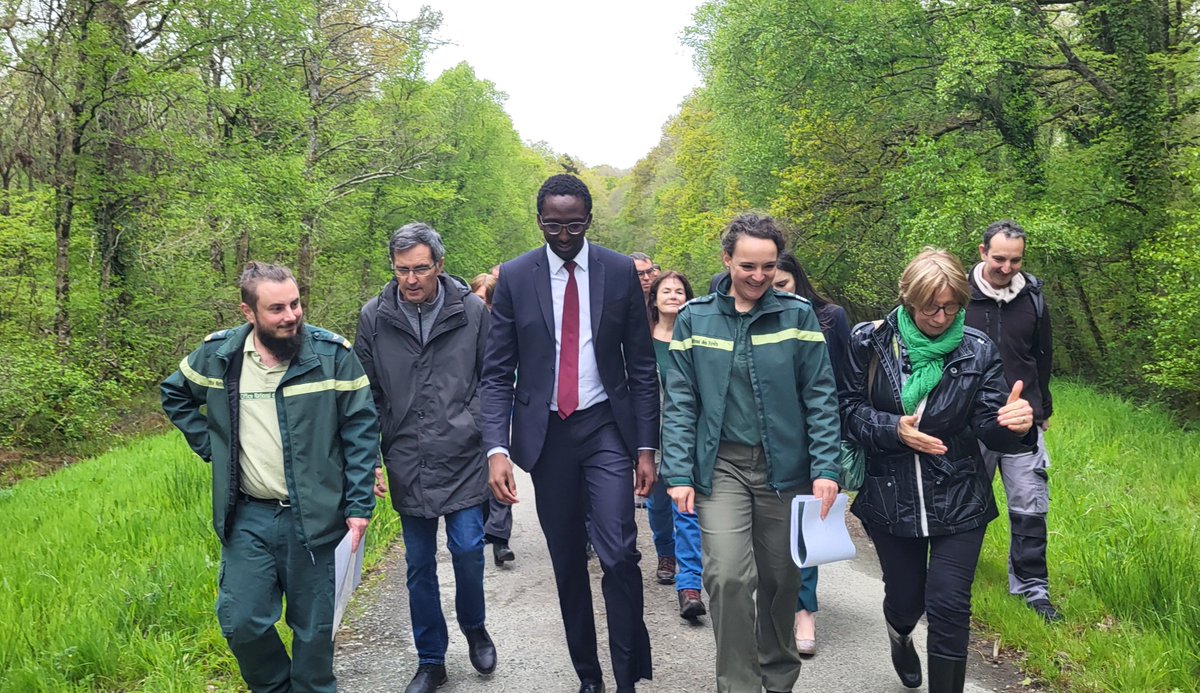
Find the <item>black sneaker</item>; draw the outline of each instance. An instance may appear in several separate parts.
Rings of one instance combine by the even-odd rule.
[[[1049,599],[1040,599],[1027,602],[1027,605],[1048,623],[1055,623],[1063,621],[1063,617],[1054,606]]]

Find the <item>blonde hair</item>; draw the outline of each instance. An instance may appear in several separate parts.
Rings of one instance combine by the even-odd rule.
[[[472,293],[476,293],[482,286],[484,289],[484,298],[486,305],[490,308],[492,303],[495,287],[497,283],[497,279],[490,273],[481,273],[471,280],[470,287]]]
[[[935,295],[945,288],[950,289],[954,296],[954,300],[965,308],[970,298],[968,279],[963,267],[957,257],[944,250],[927,246],[905,268],[899,281],[899,301],[909,311],[932,305]]]

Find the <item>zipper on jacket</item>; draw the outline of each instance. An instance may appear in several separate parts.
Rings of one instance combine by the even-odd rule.
[[[921,536],[929,536],[929,533],[923,489],[923,480],[920,457],[919,453],[914,453],[914,463],[916,478],[916,482],[918,506],[918,514],[920,518],[920,528]]]
[[[918,507],[918,515],[920,519],[920,528],[921,536],[929,536],[927,513],[924,494],[922,467],[920,457],[920,453],[914,453],[913,457],[914,461]],[[915,413],[918,421],[918,427],[920,419],[923,415],[927,402],[927,396],[918,405]]]

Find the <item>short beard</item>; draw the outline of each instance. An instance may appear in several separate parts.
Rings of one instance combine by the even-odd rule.
[[[255,327],[255,336],[260,346],[268,351],[281,361],[289,361],[297,354],[304,340],[303,321],[302,319],[295,324],[295,332],[289,337],[281,338],[266,334]]]

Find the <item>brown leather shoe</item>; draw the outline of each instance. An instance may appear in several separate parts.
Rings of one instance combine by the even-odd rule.
[[[659,584],[674,584],[677,569],[675,557],[660,556],[658,559],[658,564],[656,572],[656,578]]]
[[[680,608],[680,617],[691,621],[707,613],[705,606],[701,598],[701,594],[699,590],[691,589],[678,590],[678,596]]]

